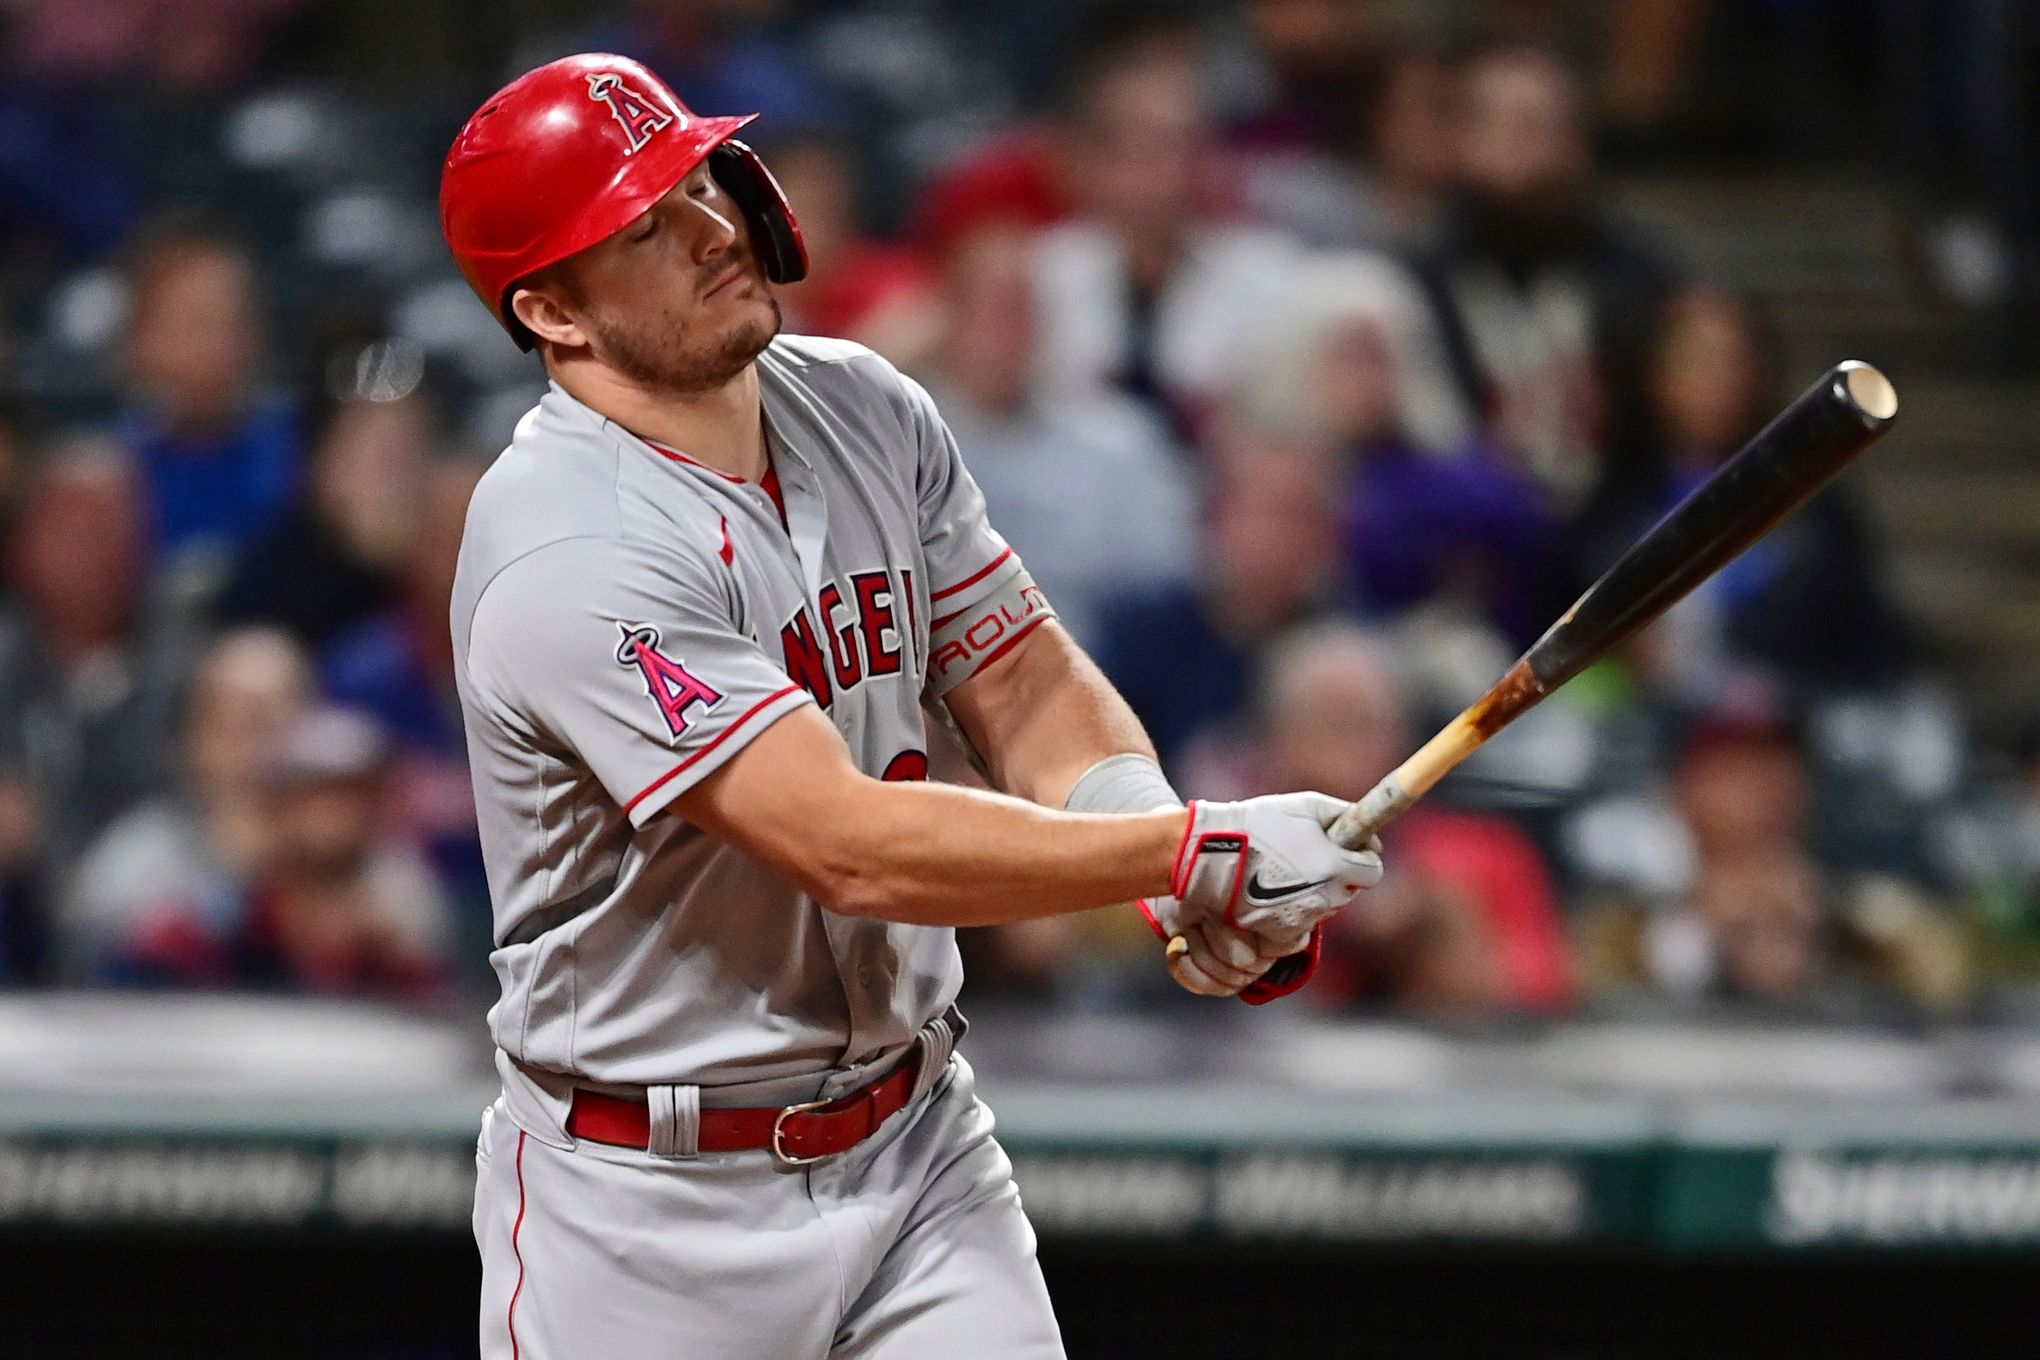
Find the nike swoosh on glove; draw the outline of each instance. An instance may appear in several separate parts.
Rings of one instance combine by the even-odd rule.
[[[1186,924],[1213,918],[1235,928],[1299,940],[1381,879],[1382,867],[1377,847],[1349,851],[1329,838],[1329,827],[1346,810],[1345,802],[1317,792],[1267,796],[1234,803],[1195,801],[1170,884]]]

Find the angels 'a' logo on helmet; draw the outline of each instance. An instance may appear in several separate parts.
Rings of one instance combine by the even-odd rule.
[[[610,71],[586,75],[589,98],[605,103],[628,139],[627,155],[646,147],[654,133],[673,124],[676,116],[651,98],[624,82],[621,77]]]
[[[655,626],[618,622],[621,638],[615,655],[618,664],[638,669],[648,697],[655,703],[676,742],[688,729],[692,721],[688,709],[699,703],[703,712],[713,710],[726,696],[685,669],[680,662],[660,651],[660,634]]]

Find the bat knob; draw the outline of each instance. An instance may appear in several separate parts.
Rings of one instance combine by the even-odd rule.
[[[1187,953],[1189,947],[1186,939],[1179,935],[1171,938],[1168,942],[1165,952],[1166,959],[1172,963]]]

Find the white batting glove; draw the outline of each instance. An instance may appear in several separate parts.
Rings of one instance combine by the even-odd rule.
[[[1189,823],[1170,883],[1184,924],[1213,921],[1294,944],[1382,878],[1382,864],[1376,847],[1350,852],[1331,840],[1327,830],[1348,806],[1340,800],[1317,792],[1264,796],[1236,803],[1191,802]]]
[[[1138,905],[1162,942],[1182,937],[1188,949],[1166,960],[1178,984],[1198,995],[1233,996],[1252,991],[1279,960],[1311,949],[1312,931],[1263,933],[1230,926],[1214,918],[1188,921],[1181,903],[1171,896],[1139,901]]]

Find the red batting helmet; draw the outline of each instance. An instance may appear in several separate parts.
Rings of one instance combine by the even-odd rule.
[[[583,54],[554,61],[520,76],[485,102],[457,134],[443,167],[440,200],[443,232],[464,277],[525,350],[535,341],[508,308],[512,287],[528,276],[617,232],[658,202],[702,161],[745,215],[765,275],[775,283],[796,282],[806,274],[807,257],[798,226],[779,187],[755,153],[732,135],[758,115],[701,117],[688,110],[665,83],[637,61],[610,54]]]

